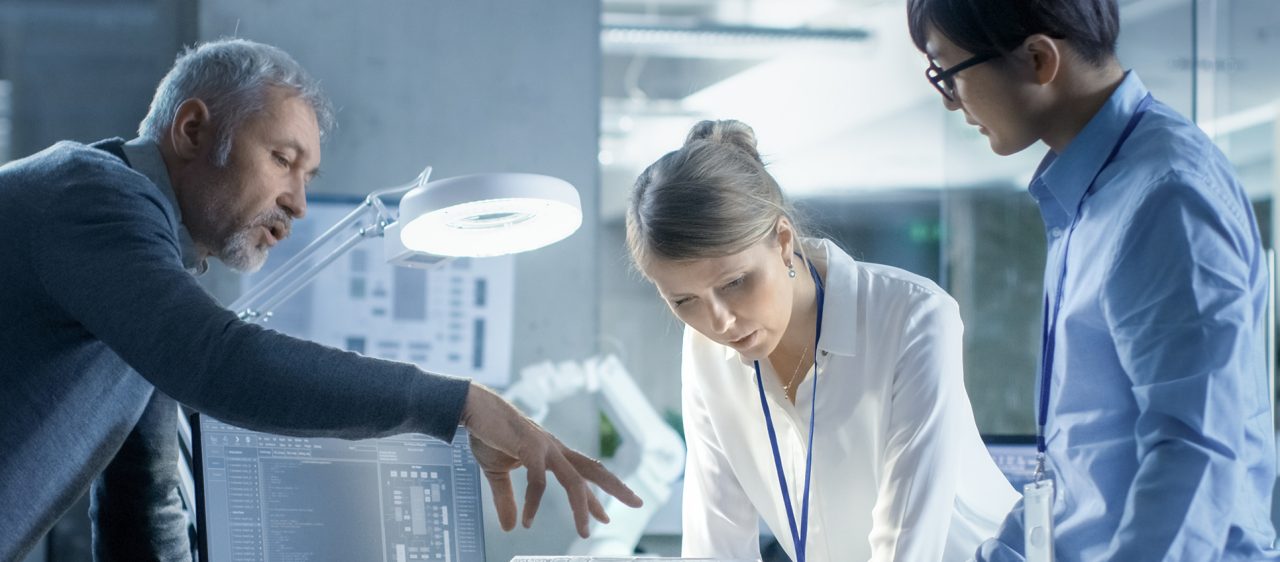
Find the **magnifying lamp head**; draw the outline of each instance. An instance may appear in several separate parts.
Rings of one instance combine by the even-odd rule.
[[[581,203],[577,191],[566,181],[549,176],[519,173],[494,173],[460,176],[421,184],[410,191],[400,200],[397,226],[386,234],[398,237],[398,241],[406,250],[447,257],[489,257],[529,251],[560,241],[575,232],[582,223]]]

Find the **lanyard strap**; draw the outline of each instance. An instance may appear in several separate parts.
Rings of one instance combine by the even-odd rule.
[[[817,346],[821,334],[824,298],[824,287],[821,279],[812,263],[805,260],[816,286],[817,322],[814,349],[814,360],[815,378],[812,387],[811,412],[803,494],[801,522],[798,529],[783,467],[778,443],[769,408],[766,400],[759,362],[754,362],[755,375],[767,429],[771,444],[774,462],[796,552],[796,562],[805,562],[810,484],[812,461],[813,438],[816,414],[817,360],[818,351]]]
[[[1074,216],[1063,241],[1062,258],[1055,295],[1051,309],[1047,286],[1045,291],[1042,337],[1042,352],[1040,393],[1036,442],[1038,454],[1037,480],[1044,473],[1044,456],[1047,449],[1045,433],[1047,424],[1050,396],[1050,387],[1056,342],[1056,331],[1062,304],[1067,271],[1069,249],[1072,236],[1078,224],[1085,200],[1091,195],[1098,176],[1115,158],[1153,101],[1152,95],[1148,93],[1140,102],[1104,163],[1092,180],[1079,202]]]

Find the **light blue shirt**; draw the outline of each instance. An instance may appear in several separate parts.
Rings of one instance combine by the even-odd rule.
[[[1196,126],[1159,101],[1152,103],[1110,166],[1102,167],[1148,89],[1132,71],[1107,102],[1061,155],[1047,155],[1030,187],[1045,222],[1048,239],[1045,289],[1054,296],[1060,278],[1066,234],[1081,209],[1071,241],[1056,339],[1047,429],[1048,463],[1058,491],[1054,509],[1057,560],[1195,561],[1271,559],[1275,532],[1268,516],[1275,475],[1275,455],[1263,340],[1267,281],[1266,263],[1250,203],[1226,158]],[[1022,560],[1022,502],[1017,503],[998,534],[979,549],[978,561]],[[1098,180],[1081,208],[1080,202],[1095,174]]]

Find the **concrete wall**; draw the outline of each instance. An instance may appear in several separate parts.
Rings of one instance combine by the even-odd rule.
[[[147,108],[156,85],[171,65],[180,46],[194,37],[194,0],[123,0],[108,4],[85,1],[38,2],[31,0],[0,0],[0,80],[10,81],[9,145],[6,156],[16,159],[38,151],[59,140],[93,141],[112,136],[132,137]]]

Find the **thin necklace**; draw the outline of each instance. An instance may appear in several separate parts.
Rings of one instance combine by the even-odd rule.
[[[783,386],[784,390],[784,395],[794,403],[794,399],[791,395],[791,387],[796,381],[801,365],[805,364],[804,360],[808,350],[807,346],[802,350],[802,354],[794,372],[792,376],[787,383]]]
[[[796,383],[796,378],[798,375],[801,366],[806,364],[805,357],[808,351],[807,345],[803,350],[792,376],[787,383],[783,385],[784,391],[784,396],[794,404],[794,399],[791,395],[791,386]]]

